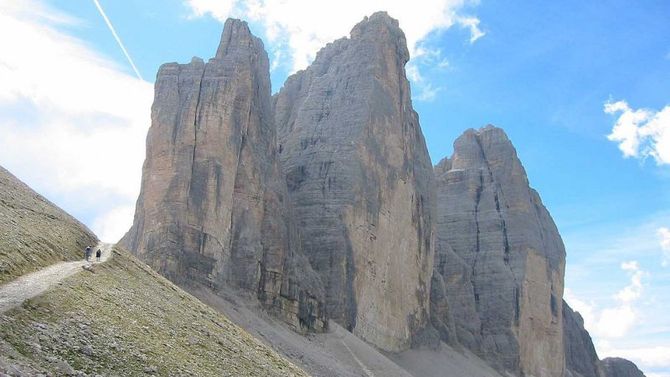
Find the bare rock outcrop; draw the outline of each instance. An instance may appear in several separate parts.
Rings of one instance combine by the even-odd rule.
[[[268,59],[261,40],[253,36],[245,22],[230,19],[226,22],[216,56],[206,63],[196,57],[188,64],[167,63],[162,66],[157,75],[151,125],[147,139],[147,154],[143,169],[142,188],[137,204],[134,224],[121,243],[162,274],[181,285],[198,284],[217,290],[233,287],[256,296],[271,309],[276,310],[298,328],[322,330],[326,324],[322,285],[302,256],[297,234],[292,224],[286,186],[279,167],[274,120],[272,116]]]
[[[563,328],[566,369],[565,377],[606,377],[588,331],[584,327],[584,323],[583,319],[579,313],[572,310],[567,303],[563,300]]]
[[[491,126],[477,130],[468,130],[455,141],[453,157],[443,160],[436,168],[438,213],[436,223],[437,244],[435,270],[444,283],[445,296],[451,318],[442,317],[444,325],[453,320],[458,341],[482,356],[498,369],[527,376],[563,376],[565,367],[562,326],[562,303],[565,250],[555,225],[536,192],[530,188],[525,172],[510,141],[501,129]],[[434,301],[439,301],[438,292],[433,291]]]
[[[621,358],[606,358],[602,360],[603,368],[605,372],[605,377],[645,377],[644,373],[638,369],[636,365],[632,362],[628,360]]]
[[[385,350],[396,351],[408,348],[414,338],[429,322],[429,295],[433,258],[433,177],[432,168],[416,112],[412,108],[410,89],[404,68],[409,58],[405,37],[396,20],[381,12],[373,14],[354,27],[350,37],[334,41],[321,50],[310,67],[291,76],[274,99],[275,117],[278,129],[280,155],[305,254],[325,285],[328,311],[332,318],[355,334]]]

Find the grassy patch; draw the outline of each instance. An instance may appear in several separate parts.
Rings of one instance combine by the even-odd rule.
[[[60,261],[82,259],[84,247],[88,244],[94,245],[97,241],[93,233],[82,224],[28,187],[0,166],[0,284],[13,279],[18,276],[37,270]]]
[[[157,274],[126,252],[115,247],[113,259],[96,267],[95,273],[83,272],[73,276],[45,294],[0,317],[0,341],[17,353],[15,358],[39,371],[59,374],[58,368],[67,368],[63,362],[75,370],[90,374],[129,376],[149,375],[176,376],[305,376],[304,372],[218,313]]]

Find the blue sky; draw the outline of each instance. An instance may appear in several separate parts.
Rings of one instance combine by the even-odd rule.
[[[254,0],[99,1],[144,80],[140,81],[92,0],[48,1],[0,2],[0,163],[87,224],[104,238],[116,238],[129,226],[138,189],[154,77],[160,64],[173,61],[188,62],[192,56],[211,57],[216,49],[225,17],[231,15],[248,20],[253,32],[264,40],[271,61],[273,92],[278,90],[289,73],[305,66],[322,44],[345,35],[365,15],[384,8],[401,21],[413,56],[407,68],[412,84],[414,102],[434,163],[451,154],[453,140],[465,130],[491,123],[504,128],[515,145],[533,186],[537,189],[561,231],[568,253],[566,280],[568,301],[583,313],[601,356],[617,354],[635,360],[649,376],[670,376],[670,303],[670,152],[670,3],[665,1],[602,1],[518,2],[451,0],[426,0],[410,2],[363,0],[339,2]]]

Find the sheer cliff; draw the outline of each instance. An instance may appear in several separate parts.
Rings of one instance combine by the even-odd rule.
[[[606,377],[592,341],[591,337],[584,327],[584,320],[578,312],[573,311],[567,303],[563,300],[563,325],[564,343],[566,366],[566,377]]]
[[[353,333],[385,350],[396,351],[408,348],[417,334],[429,321],[429,293],[433,256],[434,193],[432,168],[416,112],[412,108],[410,89],[404,67],[409,58],[405,37],[396,20],[381,11],[364,20],[354,27],[349,38],[339,39],[322,49],[308,68],[289,77],[281,90],[274,98],[275,117],[278,129],[280,155],[297,224],[301,232],[303,249],[312,267],[324,283],[328,314]]]
[[[162,66],[157,75],[151,125],[147,138],[147,155],[143,169],[142,187],[133,225],[121,243],[162,274],[180,284],[201,284],[216,290],[233,287],[255,295],[270,308],[278,311],[298,328],[322,330],[326,324],[322,285],[302,257],[296,231],[291,225],[286,186],[278,165],[275,129],[272,116],[268,59],[261,40],[253,36],[245,22],[230,19],[226,22],[216,56],[205,63],[196,57],[188,64],[169,63]]]
[[[140,195],[133,225],[121,242],[169,280],[224,301],[229,290],[250,296],[300,331],[326,331],[330,318],[358,337],[402,362],[414,373],[440,370],[450,362],[441,360],[426,368],[415,360],[431,360],[467,348],[502,374],[529,377],[608,377],[579,315],[563,302],[565,249],[557,228],[536,191],[530,187],[526,173],[509,138],[502,129],[491,126],[467,131],[454,142],[454,154],[432,167],[404,69],[409,57],[406,38],[397,21],[381,11],[356,24],[349,36],[325,45],[309,67],[288,77],[280,91],[271,98],[268,58],[262,43],[241,20],[227,20],[216,55],[206,63],[195,57],[189,64],[165,63],[158,72]],[[428,358],[419,345],[439,346],[441,339],[449,352],[432,349]],[[321,353],[306,363],[309,370],[325,358]],[[612,370],[627,368],[612,361]]]
[[[557,229],[537,193],[529,186],[525,171],[505,133],[499,128],[488,126],[479,130],[469,130],[456,140],[452,158],[443,160],[436,168],[438,213],[436,222],[437,244],[435,268],[437,281],[443,281],[444,292],[434,286],[433,295],[435,303],[446,301],[451,318],[437,312],[432,318],[440,320],[436,327],[448,327],[452,320],[457,340],[479,354],[499,369],[528,376],[562,376],[564,372],[562,321],[562,303],[565,250]],[[433,312],[439,309],[440,305],[433,305]]]

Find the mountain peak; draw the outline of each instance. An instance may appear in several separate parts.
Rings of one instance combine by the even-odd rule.
[[[261,40],[253,35],[250,30],[246,21],[244,21],[237,19],[230,18],[225,21],[223,32],[222,31],[221,40],[215,56],[218,60],[232,51],[239,49],[247,49],[251,47],[260,50],[264,50],[263,44]]]
[[[388,43],[395,44],[398,53],[403,62],[409,61],[409,53],[406,38],[404,32],[400,29],[398,20],[393,18],[386,11],[379,11],[369,16],[367,16],[352,29],[350,34],[352,40],[365,39],[372,40],[378,43]]]

